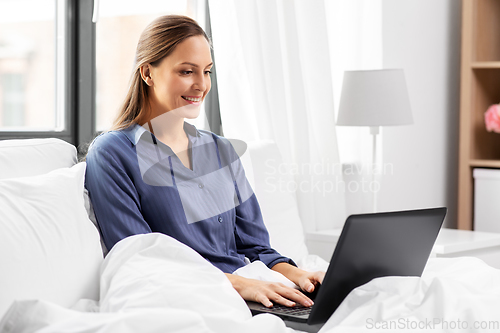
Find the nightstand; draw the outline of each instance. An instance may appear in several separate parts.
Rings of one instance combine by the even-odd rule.
[[[341,233],[342,229],[332,229],[330,230],[326,230],[307,233],[305,235],[305,239],[306,245],[310,254],[314,254],[319,256],[325,260],[329,262],[331,259],[334,250]]]
[[[480,258],[492,267],[500,268],[500,233],[496,233],[472,231],[442,228],[440,232],[431,253],[431,257],[455,257],[470,256]],[[306,243],[310,254],[315,254],[330,262],[330,260],[342,229],[328,230],[306,233]]]

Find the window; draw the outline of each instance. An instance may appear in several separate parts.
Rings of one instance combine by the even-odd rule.
[[[96,108],[95,127],[98,132],[109,128],[127,92],[130,77],[133,69],[135,52],[140,35],[146,26],[158,16],[169,14],[177,14],[189,16],[196,20],[203,28],[205,14],[204,1],[172,0],[146,0],[138,1],[107,0],[100,1],[98,12],[99,17],[96,27]]]
[[[85,147],[99,131],[109,128],[125,96],[134,62],[135,50],[140,33],[156,17],[167,14],[182,14],[192,17],[205,29],[208,0],[0,0],[0,139],[47,137],[58,137],[71,143],[85,151]],[[191,122],[201,128],[208,128],[204,111],[199,118]],[[214,98],[209,104],[218,107]],[[215,73],[212,77],[214,92]]]
[[[56,24],[56,0],[24,0],[12,1],[0,0],[0,130],[54,130],[58,127],[55,104],[56,60],[56,40],[55,36]]]
[[[25,100],[26,102],[25,93],[25,75],[22,73],[4,73],[1,78],[2,94],[2,106],[1,108],[3,116],[1,122],[2,126],[7,127],[22,127],[25,123]]]

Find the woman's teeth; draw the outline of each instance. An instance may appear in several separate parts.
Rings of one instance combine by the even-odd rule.
[[[199,102],[201,101],[201,97],[197,98],[186,97],[182,96],[183,98],[189,101],[195,102]]]

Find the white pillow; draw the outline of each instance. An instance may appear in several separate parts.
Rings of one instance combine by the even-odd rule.
[[[84,207],[83,191],[86,163],[80,163],[70,168],[60,168],[44,175],[11,179],[0,180],[0,211],[2,215],[0,219],[0,318],[14,300],[29,299],[43,299],[66,307],[71,306],[78,300],[82,298],[97,300],[99,291],[99,268],[103,259],[97,230],[89,220]]]
[[[303,227],[299,216],[295,193],[286,190],[286,186],[280,189],[280,184],[289,184],[293,179],[288,175],[278,172],[279,167],[283,161],[279,150],[277,146],[273,141],[267,140],[248,142],[248,148],[246,154],[250,154],[245,158],[241,158],[245,170],[252,168],[253,187],[262,211],[264,222],[270,235],[271,246],[281,254],[292,259],[297,263],[309,254],[305,244]]]
[[[77,163],[77,155],[76,148],[72,145],[60,139],[54,138],[49,138],[45,139],[0,140],[0,179],[41,175],[56,169],[70,167]]]

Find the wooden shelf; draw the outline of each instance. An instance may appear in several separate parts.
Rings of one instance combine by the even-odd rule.
[[[470,166],[473,167],[495,168],[500,168],[500,160],[479,160],[475,159],[477,160],[470,160]]]
[[[471,67],[474,69],[489,68],[496,69],[500,69],[500,61],[484,61],[480,62],[474,62]]]
[[[474,191],[473,168],[500,168],[500,134],[486,132],[484,120],[484,114],[490,105],[500,103],[500,0],[462,0],[461,72],[460,105],[459,165],[458,190],[458,218],[457,225],[459,229],[472,230],[474,225]]]
[[[464,3],[469,0],[464,0],[462,3],[464,8],[468,7],[471,9],[461,13],[467,15],[473,20],[470,23],[469,28],[473,33],[472,48],[468,49],[473,53],[473,62],[481,62],[500,61],[500,1],[496,0],[473,0],[469,5]]]

